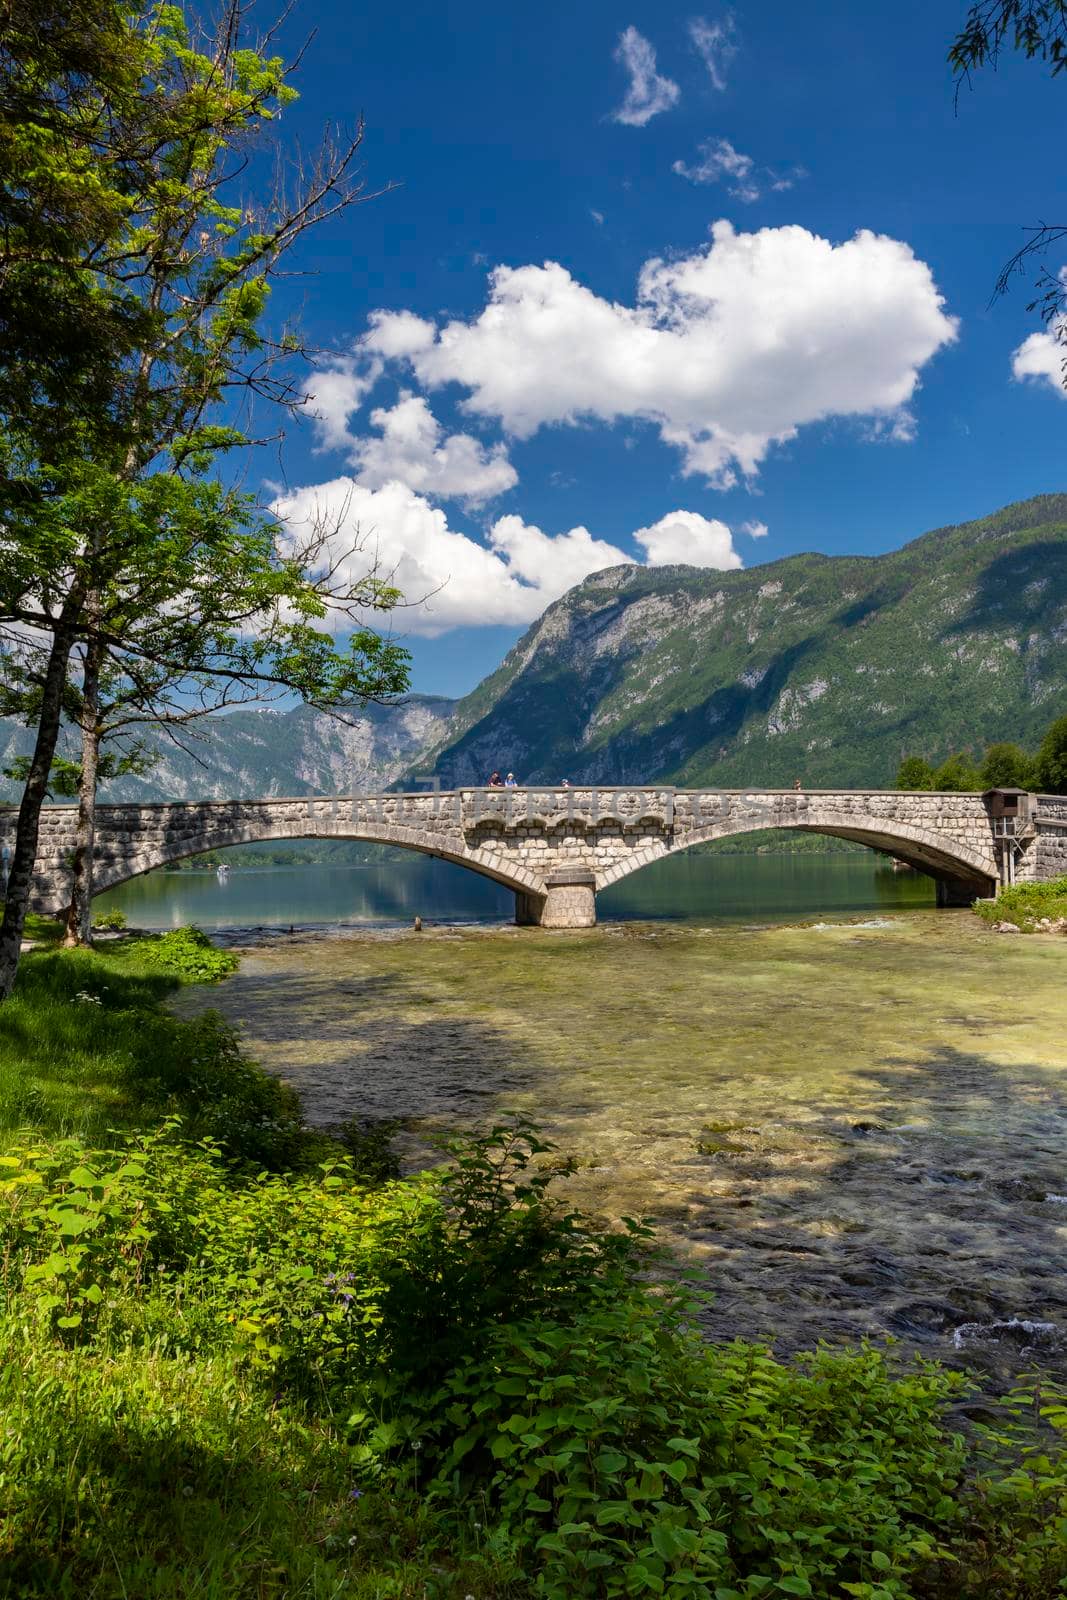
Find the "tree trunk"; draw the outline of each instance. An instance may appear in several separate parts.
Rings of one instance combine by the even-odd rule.
[[[74,628],[61,620],[54,633],[44,682],[40,715],[34,751],[20,806],[15,842],[6,890],[3,919],[0,925],[0,1002],[10,997],[17,973],[23,930],[28,909],[37,850],[41,809],[47,796],[47,786],[60,730],[63,696],[74,637]],[[65,612],[72,610],[69,600]]]
[[[81,769],[76,840],[73,857],[72,896],[67,915],[63,946],[70,947],[92,944],[91,910],[94,880],[95,817],[101,731],[99,724],[100,672],[103,650],[97,638],[91,636],[86,644],[83,677],[81,725]]]

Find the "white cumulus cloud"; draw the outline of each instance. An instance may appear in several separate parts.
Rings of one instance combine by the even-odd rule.
[[[642,418],[659,426],[662,438],[682,453],[683,469],[723,488],[757,472],[772,445],[793,439],[800,427],[833,417],[861,417],[891,426],[917,391],[921,368],[957,334],[957,320],[947,314],[929,267],[903,242],[864,230],[836,245],[798,225],[741,233],[722,220],[713,226],[709,246],[683,258],[645,262],[633,306],[603,299],[556,263],[497,268],[490,276],[489,303],[472,321],[450,321],[430,339],[421,318],[418,341],[409,340],[407,359],[424,389],[455,383],[468,390],[463,409],[496,420],[509,432],[524,439],[546,425]],[[370,338],[372,356],[392,340],[397,313],[377,313]]]
[[[508,459],[505,445],[500,442],[487,449],[476,437],[461,433],[446,436],[424,398],[403,392],[394,407],[373,410],[369,421],[381,434],[349,440],[349,456],[359,483],[373,489],[395,480],[439,498],[456,498],[475,506],[514,488],[519,477]]]
[[[1018,380],[1032,379],[1049,383],[1062,397],[1067,398],[1067,392],[1064,388],[1065,366],[1067,359],[1067,345],[1059,331],[1053,330],[1033,333],[1017,347],[1012,356],[1012,374]]]
[[[1067,396],[1064,386],[1067,357],[1067,316],[1056,316],[1045,331],[1033,333],[1014,350],[1012,357],[1012,373],[1014,378],[1021,381],[1029,379],[1050,384],[1062,398]],[[1067,296],[1067,267],[1062,267],[1057,274],[1062,296]]]
[[[768,535],[769,529],[766,523],[758,520],[750,520],[741,524],[740,531],[753,538],[762,538]]]
[[[656,52],[649,41],[641,35],[635,27],[630,26],[620,35],[614,58],[629,73],[630,82],[622,104],[612,114],[612,120],[628,126],[643,127],[655,116],[673,107],[681,97],[678,84],[656,72]]]
[[[328,530],[328,557],[339,581],[357,582],[371,566],[401,589],[408,604],[392,618],[397,631],[434,636],[458,626],[499,624],[523,626],[536,619],[549,604],[593,572],[633,561],[623,550],[580,526],[552,535],[514,515],[499,517],[489,529],[486,544],[449,525],[445,512],[404,484],[392,481],[375,490],[346,477],[298,489],[277,501],[274,510],[290,528],[294,545],[299,543],[316,527]],[[678,510],[634,534],[650,565],[681,562],[722,569],[741,565],[725,524]],[[335,625],[341,633],[351,624],[339,615]]]
[[[693,18],[689,24],[689,33],[694,46],[704,63],[714,88],[722,92],[726,87],[726,68],[737,52],[737,31],[734,17],[728,13],[724,18],[712,23],[703,18]]]
[[[353,358],[340,358],[334,365],[316,371],[309,382],[305,397],[308,414],[315,423],[318,448],[324,450],[345,448],[351,441],[348,426],[349,417],[360,408],[365,397],[381,374],[382,362],[358,362]]]
[[[583,525],[554,536],[546,534],[534,525],[526,524],[518,515],[508,515],[498,519],[489,529],[489,540],[492,547],[507,564],[510,573],[534,588],[540,594],[557,598],[594,571],[631,562],[632,558],[608,542],[594,538]],[[548,602],[542,601],[534,615]]]
[[[733,546],[731,532],[727,525],[715,519],[707,519],[695,512],[680,510],[669,514],[650,526],[635,531],[634,538],[645,550],[648,566],[685,564],[718,569],[740,568],[743,562]]]
[[[433,323],[407,310],[399,312],[373,312],[369,319],[370,327],[362,342],[366,350],[387,359],[413,355],[433,343],[436,331]]]

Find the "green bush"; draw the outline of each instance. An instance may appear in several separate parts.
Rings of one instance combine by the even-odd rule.
[[[164,934],[145,939],[139,949],[140,961],[148,969],[188,981],[201,983],[215,981],[229,975],[238,968],[238,957],[231,951],[218,949],[198,927],[188,926],[171,930]]]
[[[196,1294],[253,1362],[270,1369],[275,1380],[344,1401],[350,1382],[388,1367],[393,1381],[419,1389],[431,1384],[488,1329],[509,1320],[572,1308],[600,1278],[627,1279],[632,1235],[599,1237],[545,1198],[549,1174],[529,1175],[530,1159],[548,1149],[521,1127],[499,1131],[454,1152],[454,1164],[414,1181],[368,1188],[345,1157],[324,1161],[316,1171],[236,1181],[224,1147],[208,1139],[188,1143],[176,1118],[113,1149],[91,1150],[75,1139],[48,1146],[26,1137],[11,1142],[0,1166],[6,1252],[0,1276],[5,1292],[26,1294],[64,1337],[78,1341],[95,1329],[115,1293],[141,1292],[148,1283],[169,1287],[184,1273]]]
[[[97,913],[92,920],[92,926],[94,930],[103,931],[124,931],[128,925],[125,913],[118,909]]]
[[[995,900],[975,902],[973,909],[987,923],[1010,922],[1025,932],[1033,932],[1039,920],[1045,918],[1053,919],[1067,917],[1067,876],[1040,882],[1017,884],[1001,891]]]
[[[349,1119],[335,1130],[335,1137],[351,1159],[354,1169],[358,1176],[370,1182],[383,1182],[400,1177],[401,1169],[393,1141],[402,1124],[394,1119],[370,1119],[355,1117]]]
[[[233,1460],[264,1406],[280,1428],[327,1429],[361,1495],[419,1499],[439,1546],[463,1553],[481,1541],[500,1573],[524,1572],[531,1592],[555,1600],[650,1594],[728,1600],[789,1595],[884,1600],[953,1595],[958,1600],[1046,1600],[1067,1578],[1067,1544],[1057,1537],[1067,1503],[1063,1459],[998,1442],[976,1477],[965,1441],[947,1426],[945,1407],[968,1386],[961,1376],[919,1363],[896,1371],[878,1351],[820,1352],[789,1364],[744,1343],[709,1347],[698,1336],[683,1297],[643,1283],[649,1265],[641,1228],[605,1237],[550,1201],[549,1148],[520,1126],[450,1150],[450,1166],[412,1181],[366,1187],[343,1157],[311,1173],[241,1179],[212,1142],[186,1143],[174,1123],[108,1152],[24,1141],[4,1158],[2,1287],[6,1317],[26,1329],[36,1350],[95,1351],[107,1366],[142,1351],[147,1375],[183,1372],[197,1362],[235,1410],[227,1426]],[[126,1512],[148,1525],[153,1496]],[[1055,1424],[1067,1411],[1055,1398],[1044,1409]],[[168,1408],[154,1392],[145,1417]],[[157,1477],[173,1474],[165,1447]]]
[[[506,1524],[538,1561],[538,1592],[556,1599],[653,1593],[670,1596],[855,1595],[894,1597],[911,1593],[906,1577],[943,1553],[963,1514],[956,1499],[965,1451],[943,1426],[942,1407],[963,1385],[956,1376],[929,1366],[900,1379],[877,1352],[821,1353],[788,1367],[752,1345],[708,1346],[647,1296],[598,1295],[571,1325],[522,1324],[499,1331],[489,1348],[459,1368],[439,1395],[422,1441],[434,1444],[437,1475],[430,1491],[447,1501],[459,1481],[485,1482]]]

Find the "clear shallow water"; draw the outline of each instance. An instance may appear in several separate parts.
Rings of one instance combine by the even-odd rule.
[[[244,949],[241,972],[219,988],[184,994],[182,1009],[216,1006],[241,1028],[249,1052],[298,1087],[310,1120],[329,1125],[353,1116],[402,1119],[407,1162],[424,1162],[432,1130],[487,1125],[512,1110],[531,1114],[581,1165],[569,1188],[575,1201],[605,1217],[647,1213],[715,1291],[707,1323],[716,1336],[768,1337],[784,1349],[829,1339],[891,1334],[907,1345],[1006,1374],[1037,1362],[1067,1371],[1067,940],[994,937],[966,913],[934,912],[930,882],[865,855],[727,856],[707,852],[654,865],[600,896],[600,927],[573,934],[514,928],[512,895],[467,871],[414,855],[374,865],[234,870],[222,884],[213,872],[151,875],[101,898],[143,927],[196,921]],[[428,924],[420,936],[408,931],[415,913]]]
[[[602,1215],[648,1214],[715,1291],[706,1321],[716,1336],[768,1337],[782,1349],[871,1334],[1006,1375],[1038,1362],[1067,1370],[1067,1206],[1067,1158],[1067,941],[993,936],[966,913],[892,909],[884,901],[835,919],[820,904],[806,922],[775,920],[766,911],[776,873],[779,899],[816,880],[843,888],[860,858],[736,858],[718,882],[723,921],[611,922],[578,934],[498,927],[231,936],[247,947],[240,973],[217,989],[184,994],[183,1010],[215,1005],[241,1028],[249,1051],[297,1087],[312,1121],[329,1125],[352,1115],[403,1118],[408,1162],[425,1160],[427,1134],[436,1128],[484,1126],[510,1111],[528,1112],[582,1165],[569,1187],[576,1202]],[[865,891],[875,901],[919,880],[878,880]],[[745,905],[739,868],[764,887]]]
[[[411,853],[388,862],[354,866],[339,864],[234,870],[222,881],[213,870],[148,874],[98,898],[97,909],[122,908],[133,926],[160,928],[195,922],[204,928],[342,926],[409,923],[417,913],[427,921],[460,922],[510,921],[515,913],[512,893],[464,868]],[[729,855],[701,852],[651,865],[598,896],[598,915],[605,920],[653,918],[743,920],[933,905],[932,881],[914,873],[897,873],[875,854]]]

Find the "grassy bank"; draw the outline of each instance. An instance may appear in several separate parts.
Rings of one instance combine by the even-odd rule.
[[[1024,932],[1036,932],[1042,919],[1067,919],[1067,876],[1038,883],[1021,883],[1003,890],[994,901],[977,901],[974,908],[979,917],[988,923],[1010,922]]]
[[[78,955],[42,950],[25,960],[16,1002],[0,1010],[0,1205],[5,1247],[0,1263],[0,1595],[24,1597],[376,1597],[495,1600],[643,1595],[738,1600],[791,1595],[864,1600],[1044,1600],[1067,1589],[1067,1473],[1056,1445],[1067,1411],[1050,1392],[1001,1408],[996,1435],[954,1431],[948,1413],[967,1387],[961,1376],[922,1364],[898,1370],[877,1350],[823,1351],[788,1365],[750,1345],[706,1346],[694,1332],[685,1298],[649,1284],[648,1236],[634,1223],[605,1234],[552,1203],[555,1155],[519,1126],[444,1150],[441,1169],[408,1181],[382,1180],[342,1146],[304,1131],[292,1096],[245,1060],[218,1019],[179,1023],[162,1004],[174,984],[227,967],[193,936],[171,935]]]

